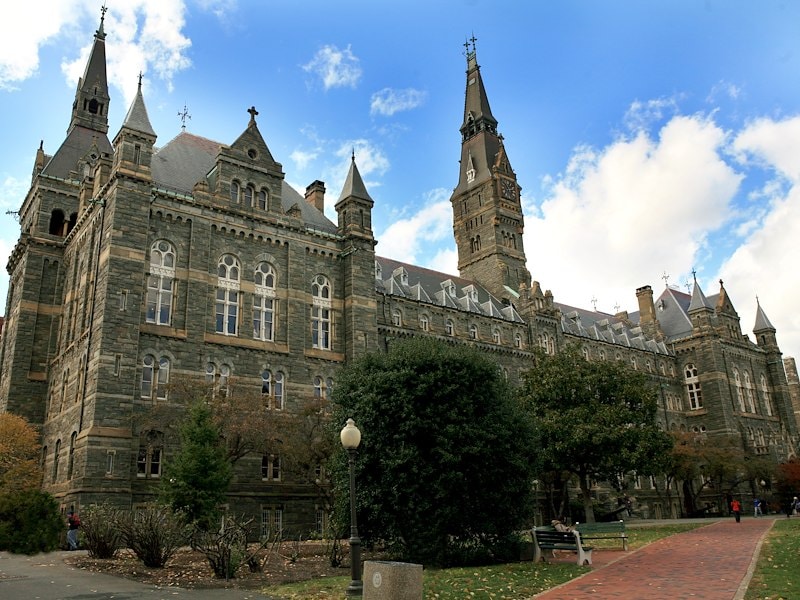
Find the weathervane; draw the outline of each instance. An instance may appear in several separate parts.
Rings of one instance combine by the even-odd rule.
[[[182,112],[178,112],[178,116],[180,117],[182,123],[181,130],[185,131],[186,127],[186,123],[187,119],[191,120],[191,115],[189,114],[188,109],[186,103],[185,104]]]
[[[595,311],[597,310],[597,302],[598,302],[597,298],[593,295],[591,302]]]
[[[669,277],[670,277],[665,270],[662,274],[661,278],[665,281],[665,287],[669,287]]]

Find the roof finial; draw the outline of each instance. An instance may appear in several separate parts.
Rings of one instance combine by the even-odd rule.
[[[723,282],[723,280],[721,279],[719,280],[720,288],[723,288],[724,287]]]
[[[143,74],[141,70],[140,71],[138,75],[138,88],[140,92],[141,90]]]
[[[476,43],[477,39],[473,33],[471,37],[466,40],[464,44],[466,50],[465,54],[467,58],[468,62],[475,60],[476,56]]]
[[[255,124],[255,116],[259,114],[257,110],[256,110],[254,106],[251,106],[247,111],[250,115],[250,124]]]
[[[663,271],[661,278],[665,281],[665,287],[669,287],[669,278],[670,276],[665,272],[667,271]]]
[[[696,284],[697,280],[696,275],[696,270],[693,268],[691,272],[693,276],[694,281]]]
[[[186,120],[191,119],[191,115],[188,113],[188,109],[186,103],[184,105],[183,111],[177,113],[180,118],[182,123],[181,130],[185,132],[186,126]]]
[[[354,147],[353,145],[351,152],[351,160],[354,164],[355,160],[355,154]]]
[[[104,21],[105,15],[108,9],[104,3],[101,8],[101,19],[99,27],[96,33],[97,37],[103,38],[105,37],[104,28]]]

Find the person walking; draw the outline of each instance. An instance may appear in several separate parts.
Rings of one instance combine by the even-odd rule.
[[[755,498],[754,501],[754,517],[756,517],[763,516],[761,500],[759,498]]]
[[[69,511],[67,520],[68,526],[67,539],[70,552],[71,551],[78,550],[78,531],[80,527],[80,518],[74,511]]]
[[[738,500],[734,498],[731,503],[731,509],[733,513],[736,523],[739,523],[741,518],[741,504]]]

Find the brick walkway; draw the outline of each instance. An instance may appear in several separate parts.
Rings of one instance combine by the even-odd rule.
[[[609,599],[646,600],[676,600],[680,599],[731,600],[741,598],[751,575],[751,569],[763,539],[774,522],[772,518],[744,518],[738,525],[732,518],[657,541],[635,551],[625,553],[601,550],[594,551],[592,570],[579,578],[536,596],[537,600]]]

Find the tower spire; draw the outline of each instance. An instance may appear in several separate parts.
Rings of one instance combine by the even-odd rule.
[[[101,17],[99,26],[95,33],[93,45],[88,59],[83,77],[79,79],[76,91],[68,133],[78,126],[104,133],[108,133],[108,113],[110,98],[108,90],[106,67],[104,18],[108,8],[104,5],[101,9]]]

